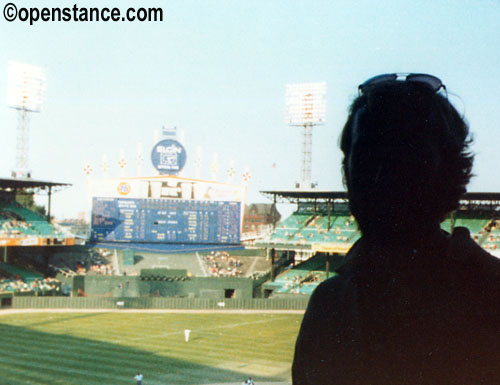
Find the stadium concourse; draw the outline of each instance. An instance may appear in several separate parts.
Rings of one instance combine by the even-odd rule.
[[[312,190],[306,191],[293,190],[289,191],[261,191],[275,204],[284,202],[296,205],[296,210],[288,217],[279,223],[266,239],[256,244],[268,249],[273,258],[272,280],[264,285],[265,297],[285,297],[295,295],[310,295],[320,282],[335,274],[335,270],[341,265],[347,252],[360,236],[355,220],[349,212],[347,192],[341,192]],[[442,222],[441,226],[443,230],[450,232],[456,227],[461,226],[469,229],[474,240],[487,251],[495,256],[500,258],[500,193],[467,193],[460,202],[460,208]]]

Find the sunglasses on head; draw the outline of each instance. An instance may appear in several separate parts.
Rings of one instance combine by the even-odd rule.
[[[426,86],[435,92],[439,91],[442,87],[446,92],[446,88],[440,79],[432,75],[426,74],[416,73],[404,74],[394,73],[392,74],[384,74],[373,77],[365,81],[365,82],[358,86],[358,91],[360,95],[364,92],[364,90],[370,87],[384,82],[391,81],[402,81],[410,83],[417,83]]]

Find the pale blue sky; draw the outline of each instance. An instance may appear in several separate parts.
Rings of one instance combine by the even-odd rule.
[[[466,115],[475,139],[473,149],[477,156],[470,191],[500,191],[500,150],[500,2],[496,0],[360,1],[221,0],[213,1],[98,1],[100,7],[163,7],[165,21],[153,23],[52,23],[9,23],[0,17],[0,85],[2,145],[0,176],[9,176],[15,164],[16,112],[6,106],[8,59],[45,67],[47,74],[47,93],[43,113],[32,116],[29,159],[33,178],[73,183],[73,187],[54,196],[53,211],[57,217],[72,217],[86,209],[84,164],[88,159],[94,167],[94,176],[100,176],[99,162],[105,152],[111,164],[110,176],[119,176],[118,159],[122,147],[129,164],[128,175],[134,175],[137,142],[143,142],[146,160],[142,174],[154,174],[148,156],[154,143],[153,132],[163,125],[184,128],[188,157],[184,176],[194,176],[195,148],[200,144],[203,149],[203,176],[208,178],[213,151],[218,153],[220,166],[219,179],[225,181],[224,171],[233,159],[239,176],[246,165],[250,168],[249,201],[265,201],[258,190],[292,188],[300,176],[301,131],[284,123],[286,83],[326,81],[327,85],[326,125],[314,128],[312,174],[320,189],[342,189],[338,136],[346,117],[348,105],[356,95],[357,85],[371,76],[387,72],[428,72],[440,77],[450,90],[450,99]],[[18,6],[74,6],[70,1],[12,1]],[[78,2],[78,6],[96,6],[96,2]]]

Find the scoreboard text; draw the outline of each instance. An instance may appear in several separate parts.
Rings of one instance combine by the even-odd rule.
[[[91,241],[168,243],[185,243],[238,244],[240,240],[240,202],[167,199],[93,198],[91,237]]]

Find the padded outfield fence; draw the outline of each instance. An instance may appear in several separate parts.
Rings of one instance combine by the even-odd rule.
[[[31,297],[13,296],[9,308],[14,309],[108,309],[114,310],[119,309],[151,309],[166,310],[170,309],[177,310],[305,310],[309,299],[304,297],[300,298],[287,298],[265,299],[261,298],[245,299],[230,299],[218,300],[214,299],[182,298],[166,298],[162,297],[154,298],[121,298],[111,297],[107,298],[73,297]]]

